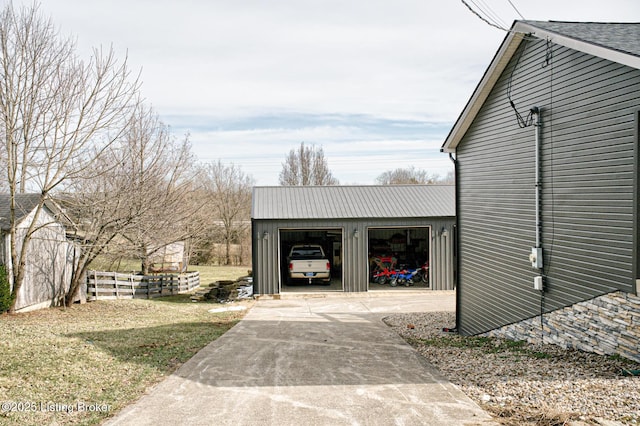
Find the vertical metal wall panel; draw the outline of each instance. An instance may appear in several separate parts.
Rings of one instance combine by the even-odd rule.
[[[355,221],[345,221],[343,256],[343,271],[344,281],[343,286],[345,292],[366,292],[368,284],[367,268],[368,260],[366,244],[367,239],[365,227],[361,222]],[[357,229],[358,237],[353,236]]]
[[[453,224],[448,224],[432,230],[434,235],[432,238],[436,252],[434,259],[434,271],[435,277],[432,278],[432,290],[450,290],[455,289],[454,278],[454,256],[452,240],[453,236]]]
[[[254,292],[261,295],[268,294],[279,294],[278,286],[279,282],[278,249],[278,232],[272,221],[254,221],[253,226],[253,232],[254,262],[253,266],[254,284]],[[265,231],[269,235],[265,239]]]
[[[265,295],[280,294],[280,281],[279,266],[281,262],[280,243],[279,236],[281,230],[308,229],[343,229],[343,292],[366,292],[369,288],[369,269],[368,234],[369,228],[396,227],[400,228],[423,227],[430,227],[432,231],[430,244],[431,258],[431,285],[433,290],[454,290],[454,256],[451,241],[455,219],[451,218],[379,219],[364,220],[350,219],[320,220],[266,220],[254,219],[252,223],[253,233],[253,258],[254,290],[256,294]],[[435,230],[441,231],[446,229],[445,238],[440,233],[436,238]],[[269,235],[268,239],[263,238],[266,231]],[[357,229],[358,237],[353,236]]]
[[[552,44],[549,52],[545,41],[524,41],[527,45],[514,72],[518,54],[513,57],[457,148],[460,246],[459,329],[463,334],[475,334],[538,315],[540,311],[540,293],[533,289],[533,278],[540,273],[531,267],[528,256],[535,244],[534,127],[520,128],[506,96],[510,85],[513,102],[524,117],[534,105],[542,109],[542,238],[546,292],[543,310],[549,311],[616,290],[631,291],[636,272],[632,270],[634,251],[634,214],[636,171],[635,111],[640,103],[640,70],[635,69]]]

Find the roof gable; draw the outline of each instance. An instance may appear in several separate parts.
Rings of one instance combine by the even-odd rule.
[[[495,84],[525,37],[534,37],[615,62],[635,68],[640,70],[640,23],[602,23],[588,22],[584,23],[572,22],[515,21],[476,88],[443,144],[441,148],[442,152],[454,153],[456,148],[486,100]]]
[[[432,217],[455,217],[455,187],[451,185],[372,185],[368,186],[296,186],[254,187],[252,201],[252,219],[334,219],[357,218],[397,218]]]
[[[15,194],[16,213],[16,223],[19,224],[37,207],[41,199],[41,194],[35,193],[29,193],[27,194]],[[0,230],[6,231],[10,229],[10,195],[5,193],[0,193]],[[55,219],[65,226],[71,226],[72,222],[55,202],[49,198],[45,199],[44,207]]]
[[[16,222],[19,223],[31,212],[36,208],[40,200],[40,194],[15,194],[15,207]],[[0,229],[5,230],[10,229],[10,194],[0,194]]]

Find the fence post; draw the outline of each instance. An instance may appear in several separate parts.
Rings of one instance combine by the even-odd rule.
[[[98,299],[98,292],[97,275],[97,271],[93,271],[93,282],[94,286],[93,287],[94,291],[94,295],[96,302]]]

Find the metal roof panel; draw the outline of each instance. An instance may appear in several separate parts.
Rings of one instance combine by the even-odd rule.
[[[369,186],[277,186],[253,188],[252,219],[297,219],[376,218],[455,217],[455,187],[450,185],[371,185]]]

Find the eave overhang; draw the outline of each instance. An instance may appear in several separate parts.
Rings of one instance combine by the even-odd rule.
[[[585,53],[635,68],[640,70],[640,57],[632,54],[590,42],[570,37],[551,31],[543,29],[529,23],[521,21],[515,21],[511,29],[508,33],[472,95],[441,147],[441,152],[450,153],[455,153],[458,145],[466,133],[501,75],[525,37],[533,37],[544,40],[548,40],[553,43]]]

